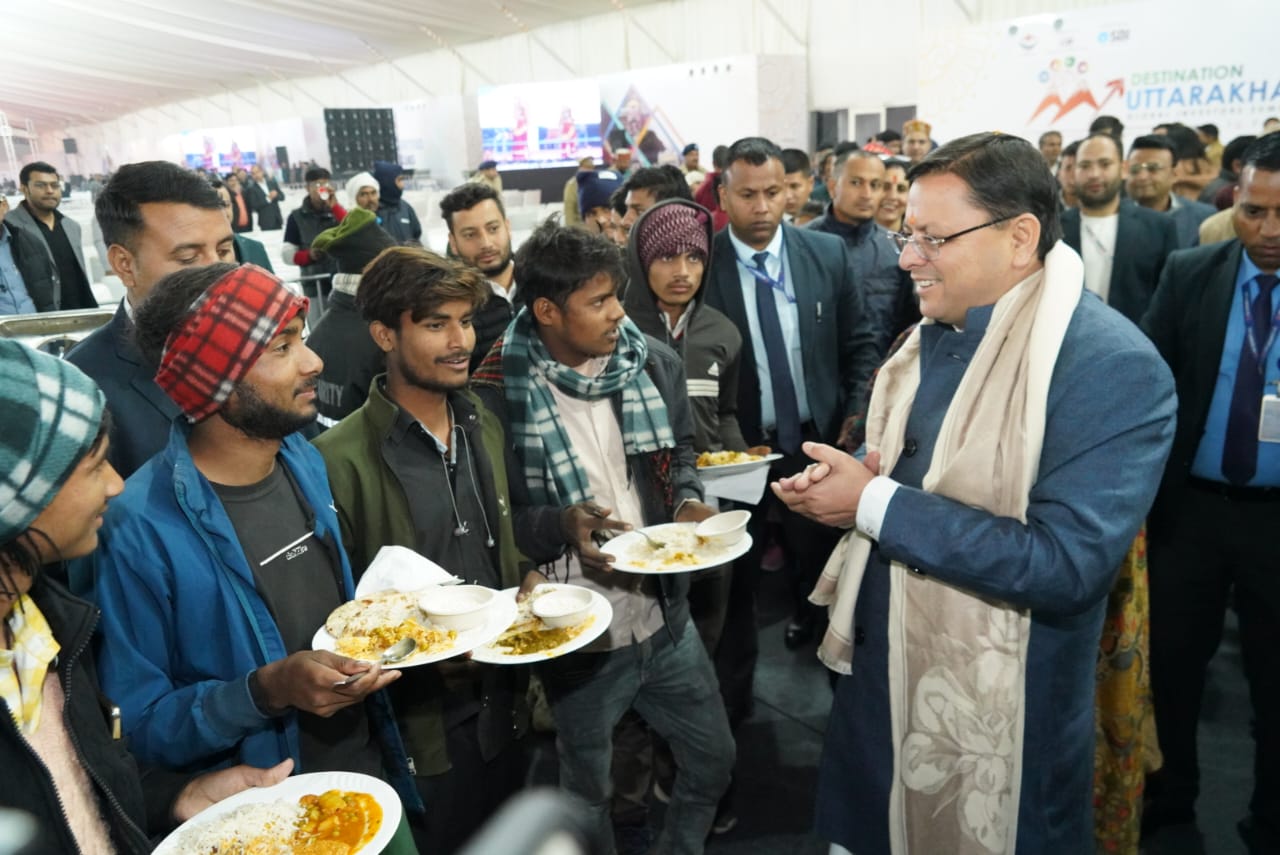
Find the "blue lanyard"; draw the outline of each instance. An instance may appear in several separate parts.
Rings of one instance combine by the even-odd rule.
[[[797,304],[796,298],[787,293],[785,285],[786,264],[781,264],[779,276],[776,281],[764,271],[743,261],[741,257],[737,257],[738,263],[758,281],[768,285],[783,296],[791,304]]]
[[[1255,359],[1259,373],[1265,380],[1265,356],[1272,348],[1280,331],[1280,306],[1278,306],[1272,319],[1271,327],[1265,347],[1259,352],[1256,337],[1256,333],[1253,322],[1252,301],[1249,292],[1248,281],[1242,286],[1243,292],[1243,306],[1246,329],[1247,343]],[[1275,294],[1275,288],[1280,286],[1274,286],[1272,292],[1273,298]]]

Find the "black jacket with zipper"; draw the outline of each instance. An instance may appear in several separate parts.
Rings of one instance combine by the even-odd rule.
[[[64,694],[64,722],[82,767],[86,770],[115,849],[121,855],[150,852],[152,848],[142,828],[146,818],[143,793],[138,771],[122,740],[112,738],[109,705],[99,686],[89,642],[99,619],[98,611],[46,576],[39,577],[30,592],[61,648],[54,666]],[[66,820],[64,807],[46,765],[22,735],[7,708],[3,707],[0,729],[0,804],[33,814],[40,828],[33,846],[22,852],[63,855],[80,852]]]

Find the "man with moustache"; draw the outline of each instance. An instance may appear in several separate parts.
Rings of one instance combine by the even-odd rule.
[[[1078,853],[1094,851],[1093,799],[1094,709],[1099,634],[1117,568],[1149,509],[1173,437],[1175,397],[1172,379],[1147,337],[1084,290],[1080,258],[1059,242],[1054,180],[1034,145],[1011,135],[983,133],[950,141],[913,167],[900,262],[917,284],[923,320],[878,372],[868,417],[866,461],[813,442],[804,449],[815,465],[773,487],[789,508],[849,531],[814,596],[833,610],[819,656],[839,677],[819,772],[817,826],[835,853],[945,852]]]
[[[475,333],[471,364],[473,370],[483,359],[494,342],[506,327],[516,311],[518,296],[512,252],[510,224],[500,194],[488,185],[470,181],[457,187],[441,200],[439,208],[449,230],[449,247],[452,254],[482,273],[491,293],[474,313],[472,321]]]
[[[610,769],[615,725],[632,708],[672,746],[678,769],[657,851],[686,855],[701,853],[733,765],[734,745],[717,691],[715,673],[689,618],[686,573],[649,578],[611,571],[612,558],[590,545],[590,529],[618,529],[669,522],[695,522],[711,516],[696,471],[692,424],[681,357],[628,321],[617,294],[624,275],[621,255],[605,238],[548,221],[534,231],[515,260],[526,303],[480,369],[475,380],[494,407],[504,410],[520,467],[507,472],[534,508],[594,508],[565,525],[566,574],[609,599],[615,616],[606,633],[582,651],[539,667],[556,724],[561,787],[585,800],[599,840],[609,839]],[[526,588],[543,577],[530,572]]]
[[[1217,211],[1211,206],[1173,193],[1174,169],[1178,161],[1176,149],[1166,136],[1153,134],[1136,138],[1131,145],[1128,161],[1128,175],[1125,185],[1128,197],[1142,207],[1166,214],[1175,224],[1180,249],[1199,245],[1199,225]]]
[[[875,342],[878,362],[885,357],[889,347],[901,332],[920,319],[910,275],[899,267],[890,234],[874,220],[886,191],[887,170],[884,163],[877,155],[853,148],[837,155],[828,185],[832,200],[825,214],[806,224],[805,228],[834,235],[846,242],[854,267],[854,275],[875,331]]]
[[[1208,666],[1220,642],[1225,611],[1233,607],[1238,617],[1245,675],[1249,684],[1255,746],[1254,787],[1247,816],[1238,827],[1251,853],[1280,852],[1280,727],[1275,714],[1280,705],[1280,675],[1273,658],[1280,645],[1280,576],[1276,575],[1275,523],[1280,505],[1280,446],[1274,416],[1276,383],[1280,378],[1276,287],[1280,258],[1280,134],[1261,137],[1244,152],[1233,214],[1237,238],[1172,254],[1142,325],[1173,370],[1178,389],[1178,429],[1162,485],[1148,523],[1151,600],[1151,671],[1153,696],[1164,766],[1149,781],[1145,827],[1193,823],[1199,787],[1197,731]]]
[[[147,361],[133,341],[133,317],[162,276],[185,268],[235,260],[234,235],[218,194],[203,177],[166,161],[153,161],[123,165],[111,178],[95,205],[95,214],[108,248],[106,260],[127,291],[111,321],[80,342],[66,358],[100,384],[114,417],[108,459],[125,479],[166,445],[172,420],[180,413],[175,403],[154,383],[155,365]]]
[[[1062,133],[1051,129],[1041,134],[1038,143],[1039,149],[1047,164],[1051,170],[1056,170],[1063,145]]]
[[[1061,218],[1064,242],[1081,255],[1085,271],[1085,287],[1136,324],[1148,307],[1168,255],[1178,247],[1177,229],[1170,219],[1120,196],[1125,166],[1121,143],[1111,134],[1097,133],[1080,142],[1075,165],[1075,185],[1078,207],[1064,212]]]
[[[3,217],[7,223],[40,238],[57,272],[54,303],[59,310],[97,308],[98,304],[93,294],[83,253],[80,225],[57,210],[62,198],[62,183],[55,167],[41,161],[24,165],[19,174],[19,181],[24,200]]]
[[[773,465],[774,478],[793,474],[807,463],[798,454],[806,438],[842,443],[861,409],[868,379],[878,361],[874,328],[846,245],[834,236],[781,223],[786,196],[781,150],[769,140],[749,136],[731,145],[720,189],[720,202],[729,219],[729,228],[716,234],[712,254],[713,271],[706,288],[706,302],[733,320],[744,340],[738,399],[738,420],[748,445],[769,445],[785,456]],[[759,556],[752,553],[737,563],[721,654],[721,682],[729,681],[730,720],[744,719],[751,706],[751,687],[756,655],[754,608]],[[789,647],[799,647],[813,638],[821,617],[806,599],[839,533],[790,514],[783,522],[796,611],[784,634]],[[767,494],[752,525],[763,525],[772,501]]]
[[[119,702],[131,750],[145,763],[176,770],[207,770],[233,761],[268,767],[291,757],[298,772],[338,770],[388,776],[411,811],[422,809],[383,689],[401,675],[312,647],[312,636],[336,607],[354,596],[354,583],[321,456],[298,431],[316,419],[315,391],[322,363],[301,339],[309,301],[288,291],[279,280],[259,267],[218,264],[170,274],[135,315],[137,344],[149,364],[160,365],[154,380],[182,411],[164,450],[135,473],[107,512],[94,564],[72,575],[79,591],[92,594],[102,611],[101,679],[104,690]]]
[[[365,270],[356,297],[369,335],[385,358],[386,372],[375,378],[365,404],[315,441],[328,469],[344,542],[358,577],[384,545],[406,546],[464,577],[466,582],[499,589],[518,586],[530,565],[516,547],[508,479],[510,453],[500,419],[466,388],[475,337],[473,314],[494,293],[476,270],[416,247],[392,247]],[[461,846],[524,781],[525,762],[520,740],[527,723],[525,669],[455,662],[413,669],[391,692],[427,813],[414,826],[424,852],[451,853]],[[468,186],[493,193],[490,187],[473,183]]]

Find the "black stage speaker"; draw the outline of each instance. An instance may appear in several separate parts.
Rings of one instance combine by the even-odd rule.
[[[279,167],[284,168],[290,166],[287,148],[286,146],[276,146],[275,148],[276,160]]]
[[[342,173],[353,174],[360,171],[371,170],[375,160],[398,162],[398,158],[393,113],[392,109],[325,109],[324,114],[331,159],[331,169],[335,174]]]
[[[64,154],[78,154],[77,142],[74,138],[64,138],[63,140]]]

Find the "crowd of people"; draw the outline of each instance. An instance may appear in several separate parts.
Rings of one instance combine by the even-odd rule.
[[[1205,679],[1229,607],[1238,615],[1254,714],[1255,791],[1239,831],[1252,853],[1280,848],[1280,729],[1268,715],[1280,678],[1265,658],[1280,624],[1280,589],[1265,538],[1280,498],[1280,306],[1271,299],[1280,266],[1280,133],[1216,143],[1217,129],[1164,125],[1127,143],[1119,122],[1103,115],[1082,141],[979,133],[937,144],[926,122],[810,153],[751,136],[716,148],[708,171],[691,143],[680,165],[585,161],[566,185],[565,209],[515,247],[501,194],[483,172],[439,200],[448,247],[430,252],[396,164],[378,163],[344,182],[345,207],[327,169],[309,166],[299,207],[283,216],[284,190],[263,173],[209,177],[159,160],[120,166],[94,200],[106,260],[127,292],[113,318],[60,360],[0,339],[1,448],[8,461],[0,489],[0,697],[6,706],[4,801],[37,816],[45,852],[134,852],[224,796],[301,771],[362,771],[391,783],[406,811],[388,852],[454,853],[527,781],[532,723],[554,729],[561,788],[584,803],[603,853],[696,853],[735,824],[736,739],[753,714],[761,572],[784,568],[791,588],[785,646],[815,651],[831,673],[832,705],[817,782],[815,831],[836,853],[1137,851],[1142,833],[1194,822],[1199,778],[1196,731]],[[589,587],[610,601],[613,622],[585,649],[529,668],[451,660],[402,672],[311,648],[312,637],[387,545],[408,547],[476,585],[527,592],[551,578]],[[776,452],[764,498],[750,506],[753,548],[731,564],[696,573],[641,576],[615,571],[601,538],[654,523],[703,521],[718,512],[694,465],[700,451]],[[0,227],[1,312],[85,306],[92,296],[77,226],[57,211],[61,180],[50,164],[32,163],[20,175],[24,198]],[[283,228],[282,260],[303,272],[298,288],[275,277],[264,249],[242,232]],[[655,836],[649,800],[668,803]]]

